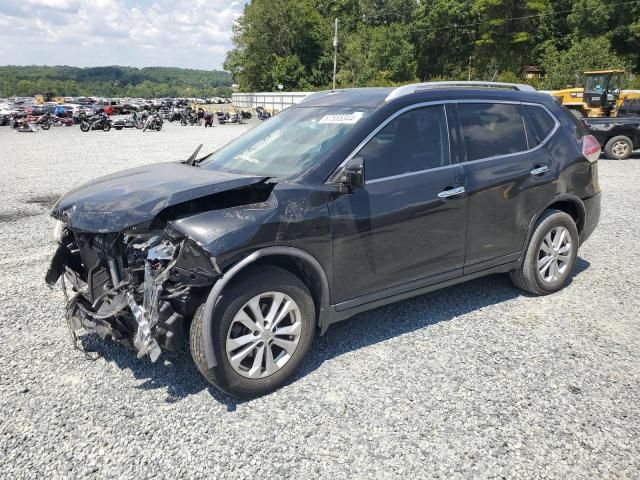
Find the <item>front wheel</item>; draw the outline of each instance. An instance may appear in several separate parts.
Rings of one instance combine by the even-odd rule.
[[[311,344],[315,329],[315,306],[308,289],[298,277],[287,271],[276,267],[264,267],[234,280],[222,293],[213,312],[213,332],[211,340],[203,337],[204,304],[199,307],[192,321],[190,333],[190,344],[192,355],[198,369],[208,381],[225,392],[242,397],[263,395],[279,387],[289,379],[301,363]],[[217,365],[209,370],[204,353],[204,344],[207,340],[212,342]]]
[[[564,287],[575,264],[579,243],[579,234],[573,218],[563,211],[555,210],[547,210],[538,222],[528,245],[522,265],[517,269],[510,272],[511,279],[516,286],[522,290],[537,295],[544,295],[556,292]]]
[[[49,129],[51,125],[49,123],[45,122],[39,125],[42,130],[49,130]]]
[[[108,123],[105,123],[102,128],[104,132],[106,132],[110,131],[111,127],[112,126]]]
[[[628,137],[624,136],[617,136],[610,139],[606,144],[604,150],[605,154],[607,158],[612,159],[621,160],[629,158],[633,151],[633,143]]]
[[[80,126],[81,131],[84,132],[88,132],[91,130],[91,126],[86,122],[82,122]]]

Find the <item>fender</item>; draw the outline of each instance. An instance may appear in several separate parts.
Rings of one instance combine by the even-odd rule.
[[[261,249],[253,252],[226,271],[220,279],[213,286],[207,298],[204,309],[203,328],[203,335],[206,340],[204,346],[204,351],[209,369],[217,365],[214,352],[214,347],[211,341],[213,328],[213,311],[220,295],[224,288],[229,282],[233,278],[244,269],[252,264],[257,260],[264,257],[276,255],[282,255],[299,258],[307,263],[319,276],[321,280],[322,296],[320,304],[319,320],[320,326],[329,325],[324,319],[328,313],[329,303],[329,290],[327,277],[322,267],[315,257],[304,251],[294,247],[278,246],[274,246]]]
[[[520,265],[524,259],[528,245],[533,234],[536,224],[543,213],[553,204],[561,201],[570,202],[578,207],[580,218],[583,222],[586,217],[586,210],[583,201],[579,197],[574,194],[566,193],[558,194],[535,214],[530,221],[524,244],[518,262]]]

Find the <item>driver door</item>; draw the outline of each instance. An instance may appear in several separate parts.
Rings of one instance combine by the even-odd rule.
[[[410,289],[410,282],[423,281],[433,283],[461,275],[465,252],[465,235],[467,212],[467,199],[464,189],[464,170],[459,164],[451,164],[449,135],[444,105],[417,107],[395,116],[379,127],[377,132],[356,155],[362,158],[364,169],[364,186],[338,196],[329,205],[332,221],[334,290],[331,297],[338,303],[356,299],[364,295],[376,293],[385,296],[385,289]]]

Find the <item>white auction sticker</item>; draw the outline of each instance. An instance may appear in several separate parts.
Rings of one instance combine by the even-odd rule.
[[[347,114],[332,114],[326,115],[317,123],[322,124],[354,124],[361,119],[365,112],[354,112]]]

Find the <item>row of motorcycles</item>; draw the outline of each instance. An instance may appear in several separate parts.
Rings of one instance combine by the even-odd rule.
[[[27,116],[11,115],[8,121],[8,125],[12,128],[20,132],[31,132],[35,131],[39,128],[43,130],[49,130],[52,126],[56,127],[63,126],[74,126],[74,121],[69,118],[62,118],[49,114],[51,113],[46,113],[38,117]]]
[[[165,115],[168,121],[172,122],[177,121],[184,126],[192,126],[204,124],[205,127],[213,127],[213,122],[215,118],[219,124],[244,124],[247,120],[252,118],[252,112],[243,110],[235,112],[228,112],[218,111],[213,113],[205,111],[202,109],[195,110],[188,108],[181,111],[174,111]],[[262,107],[256,107],[256,113],[259,120],[265,120],[272,115]]]
[[[133,128],[137,129],[157,131],[161,130],[164,122],[162,116],[157,112],[148,113],[144,112],[139,115],[135,111],[132,115],[124,119],[118,119],[113,121],[106,115],[102,113],[89,118],[82,121],[80,125],[81,131],[86,132],[93,130],[109,131],[112,127],[116,130],[130,129]]]
[[[101,130],[107,132],[112,128],[119,130],[133,128],[137,129],[157,131],[161,130],[164,122],[161,115],[157,112],[148,113],[144,112],[140,115],[135,112],[125,119],[119,119],[112,121],[106,114],[102,113],[83,120],[80,125],[81,131],[86,132],[93,130]]]
[[[112,120],[104,112],[88,117],[83,117],[75,120],[79,121],[81,132],[88,132],[97,130],[106,132],[113,128],[117,130],[130,129],[136,129],[158,131],[162,129],[164,121],[161,112],[151,112],[144,111],[140,113],[135,112],[127,118]],[[241,110],[233,113],[220,111],[214,113],[188,108],[181,111],[174,111],[169,115],[165,115],[170,122],[179,121],[183,126],[192,125],[200,125],[204,122],[205,127],[213,127],[214,118],[221,124],[243,124],[252,117],[252,112]],[[34,132],[39,128],[43,130],[48,130],[53,126],[72,126],[76,123],[72,118],[64,117],[58,117],[49,113],[46,113],[38,117],[12,115],[9,119],[9,126],[21,132]],[[258,120],[266,120],[272,116],[262,107],[257,107],[256,112]]]

